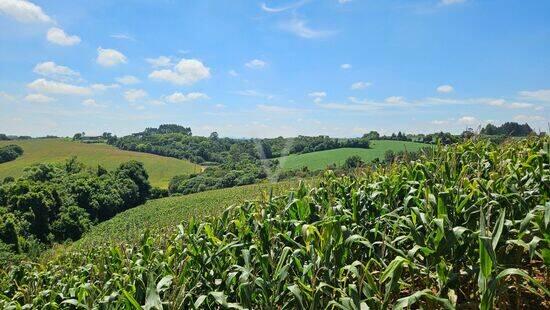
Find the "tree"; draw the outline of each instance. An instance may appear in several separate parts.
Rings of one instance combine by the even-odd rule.
[[[357,155],[354,155],[347,158],[344,163],[344,168],[347,169],[351,169],[358,168],[364,166],[364,162],[361,157]]]
[[[79,239],[85,231],[86,232],[91,226],[91,224],[88,213],[83,209],[76,206],[70,206],[64,210],[60,213],[59,218],[53,222],[52,226],[52,230],[55,236],[57,241],[63,241],[69,239],[74,241]]]
[[[128,162],[127,162],[120,165],[116,173],[119,178],[128,178],[132,180],[136,184],[138,188],[138,204],[144,203],[150,194],[151,186],[148,180],[148,175],[142,163],[133,160]]]

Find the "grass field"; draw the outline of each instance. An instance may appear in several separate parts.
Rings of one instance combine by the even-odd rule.
[[[137,241],[147,228],[156,233],[174,230],[177,225],[192,218],[196,220],[204,219],[205,217],[218,215],[229,206],[241,203],[248,200],[255,200],[269,197],[272,188],[274,196],[280,194],[298,185],[300,181],[287,181],[276,183],[263,183],[230,188],[214,190],[188,195],[163,198],[149,201],[143,205],[128,210],[117,215],[111,219],[95,226],[72,246],[81,247],[88,247],[98,244],[112,244]]]
[[[355,155],[360,156],[365,162],[369,162],[377,158],[383,158],[386,150],[400,151],[404,150],[411,151],[416,151],[421,148],[429,145],[421,143],[401,141],[377,140],[371,142],[371,148],[367,149],[353,148],[345,148],[302,154],[295,154],[279,158],[280,166],[283,170],[288,170],[299,169],[306,166],[312,171],[323,169],[332,164],[342,165],[348,157]]]
[[[187,161],[144,153],[127,151],[121,150],[106,144],[87,144],[61,139],[34,139],[32,140],[0,141],[0,147],[9,144],[16,144],[21,146],[24,150],[24,154],[15,160],[7,163],[0,164],[0,179],[9,176],[18,177],[23,173],[23,169],[31,165],[43,162],[61,162],[73,156],[77,156],[78,160],[90,166],[96,167],[99,164],[108,169],[113,169],[122,163],[131,160],[136,160],[143,163],[149,175],[150,182],[154,186],[166,188],[171,178],[176,175],[199,172],[201,168],[199,166]]]

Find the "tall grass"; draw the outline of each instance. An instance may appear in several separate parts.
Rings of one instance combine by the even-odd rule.
[[[329,172],[317,187],[300,186],[296,191],[261,202],[249,202],[226,210],[221,216],[205,221],[192,221],[178,226],[178,232],[171,236],[150,236],[146,230],[139,244],[90,249],[68,254],[48,264],[22,264],[0,274],[0,307],[63,308],[189,309],[198,308],[274,309],[291,308],[323,309],[482,308],[549,308],[548,284],[550,201],[550,165],[548,151],[549,138],[545,137],[494,145],[483,141],[466,143],[450,147],[439,147],[419,160],[368,171],[359,176],[337,177]]]

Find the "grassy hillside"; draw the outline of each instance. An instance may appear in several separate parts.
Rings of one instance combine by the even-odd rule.
[[[192,218],[198,220],[209,216],[218,215],[229,206],[241,203],[247,200],[256,200],[268,197],[272,188],[275,195],[298,185],[298,180],[277,183],[263,183],[209,191],[188,195],[163,198],[149,201],[143,205],[118,214],[113,218],[94,227],[78,241],[74,245],[78,247],[83,246],[85,247],[100,243],[114,243],[137,240],[146,229],[158,232],[166,230],[171,231],[179,224]]]
[[[73,156],[77,156],[78,160],[90,166],[95,166],[99,164],[108,169],[113,169],[123,162],[131,160],[136,160],[144,163],[146,169],[149,175],[150,181],[153,186],[163,187],[167,187],[170,180],[174,175],[191,173],[200,171],[200,166],[194,164],[187,161],[143,153],[120,150],[114,147],[104,144],[87,144],[61,139],[35,139],[33,140],[0,141],[0,147],[9,144],[16,144],[21,146],[24,150],[24,154],[15,160],[7,163],[0,164],[0,179],[9,176],[17,177],[21,175],[25,167],[42,162],[61,162]]]
[[[280,165],[283,170],[288,170],[299,169],[306,166],[311,170],[318,170],[323,169],[332,164],[342,165],[348,157],[355,155],[359,156],[366,162],[372,161],[376,158],[383,158],[386,151],[391,150],[395,152],[404,150],[411,151],[415,151],[423,147],[429,146],[426,144],[413,142],[381,140],[377,140],[375,141],[371,141],[371,148],[367,149],[355,148],[345,148],[302,154],[295,154],[279,158]]]

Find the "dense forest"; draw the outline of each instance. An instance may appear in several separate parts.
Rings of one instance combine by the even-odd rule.
[[[106,220],[120,212],[144,203],[150,194],[150,187],[147,174],[141,163],[134,161],[123,163],[115,170],[110,172],[99,166],[95,169],[87,168],[73,157],[62,164],[41,164],[29,167],[25,171],[23,176],[17,179],[6,178],[0,186],[0,252],[4,251],[3,255],[6,260],[6,248],[13,254],[22,254],[33,255],[46,245],[67,240],[76,240],[93,224]]]
[[[6,145],[8,146],[0,147],[0,164],[6,162],[14,160],[23,154],[23,150],[20,146],[16,145]]]

